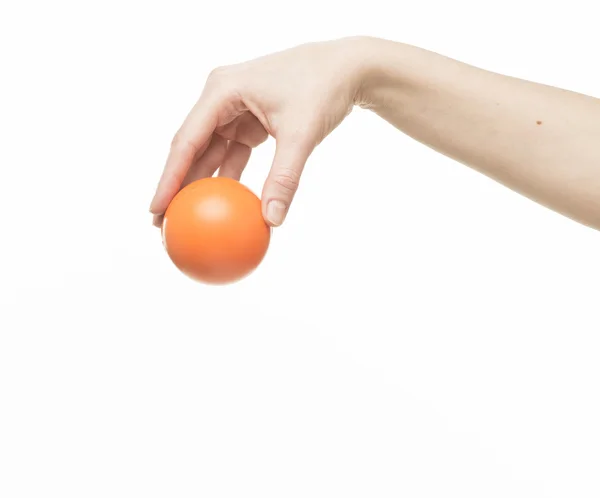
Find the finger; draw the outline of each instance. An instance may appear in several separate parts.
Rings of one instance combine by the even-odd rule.
[[[181,188],[199,179],[212,176],[218,168],[223,162],[227,151],[227,141],[221,137],[214,135],[204,153],[193,165],[189,170],[181,185]],[[153,225],[158,228],[162,227],[164,214],[155,214],[153,217]]]
[[[199,157],[189,170],[181,184],[181,189],[194,181],[202,178],[211,177],[223,162],[225,158],[227,150],[227,140],[217,135],[213,135],[209,145],[203,155]]]
[[[164,215],[160,214],[162,215],[153,215],[153,225],[156,227],[161,228],[163,223]]]
[[[211,137],[216,127],[218,118],[217,109],[218,101],[214,100],[210,102],[208,98],[201,98],[189,113],[180,129],[173,139],[167,161],[150,207],[150,211],[154,214],[162,214],[179,189],[195,158],[201,155],[203,151],[208,145]]]
[[[253,148],[265,142],[268,137],[268,133],[258,119],[251,112],[245,112],[228,124],[217,128],[214,132],[231,141],[236,141],[249,147]]]
[[[239,181],[251,155],[251,147],[235,141],[230,141],[227,150],[225,157],[222,164],[219,169],[219,176],[231,178]]]
[[[263,215],[268,223],[272,226],[278,226],[282,224],[288,212],[291,203],[299,186],[300,178],[307,160],[316,145],[307,135],[297,133],[290,135],[281,134],[277,138],[276,151],[272,167],[264,186],[262,195]]]

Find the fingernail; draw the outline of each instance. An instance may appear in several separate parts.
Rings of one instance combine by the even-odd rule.
[[[277,200],[273,200],[268,203],[267,208],[267,218],[268,222],[275,226],[279,226],[283,223],[285,216],[286,208],[285,204],[281,201]]]

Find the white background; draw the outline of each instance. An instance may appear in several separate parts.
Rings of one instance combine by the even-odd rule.
[[[0,269],[0,494],[1,498],[186,497],[592,497],[600,496],[600,338],[598,233],[566,219],[403,136],[371,113],[356,110],[313,154],[286,225],[276,231],[266,260],[250,278],[229,287],[203,287],[184,278],[168,260],[147,210],[172,136],[199,94],[209,71],[216,66],[240,61],[308,41],[366,34],[412,43],[491,70],[599,96],[597,19],[588,0],[557,4],[521,0],[500,2],[371,0],[363,5],[328,1],[148,1],[3,1],[0,10],[0,206],[3,212]],[[275,148],[272,139],[255,152],[242,182],[259,193]]]

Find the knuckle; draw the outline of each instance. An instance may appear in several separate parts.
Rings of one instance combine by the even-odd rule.
[[[226,66],[220,66],[211,70],[209,74],[208,79],[210,81],[223,79],[228,73],[228,67]]]
[[[181,131],[178,131],[173,137],[170,145],[172,149],[179,149],[181,146],[183,140]]]
[[[268,134],[265,129],[261,126],[255,126],[253,122],[249,126],[237,127],[235,139],[252,148],[256,147],[261,144],[265,142],[268,138]]]
[[[226,98],[229,96],[238,95],[241,81],[240,80],[239,71],[236,70],[236,66],[221,66],[215,68],[210,72],[205,85],[205,92],[213,97],[220,98]]]
[[[273,180],[275,185],[286,193],[291,194],[295,193],[299,186],[300,180],[300,174],[292,169],[284,169],[275,174]]]
[[[197,152],[197,147],[189,138],[185,137],[183,131],[178,131],[173,137],[171,141],[171,149],[175,150],[180,151],[191,149],[195,152]]]
[[[222,85],[232,81],[239,78],[239,65],[228,65],[226,66],[220,66],[213,69],[210,72],[207,79],[207,85]]]
[[[266,142],[269,136],[268,132],[263,128],[257,133],[256,144],[255,146],[261,145],[262,143]]]

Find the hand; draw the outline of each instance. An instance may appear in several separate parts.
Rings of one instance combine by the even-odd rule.
[[[353,38],[304,45],[239,64],[216,69],[210,75],[201,96],[174,137],[165,167],[150,208],[156,225],[160,226],[164,212],[176,193],[187,184],[201,178],[213,176],[217,170],[219,175],[239,180],[251,154],[251,149],[264,142],[270,134],[276,139],[276,153],[262,193],[263,216],[269,225],[278,226],[283,223],[298,186],[306,161],[314,149],[351,111],[360,88],[360,40]]]

